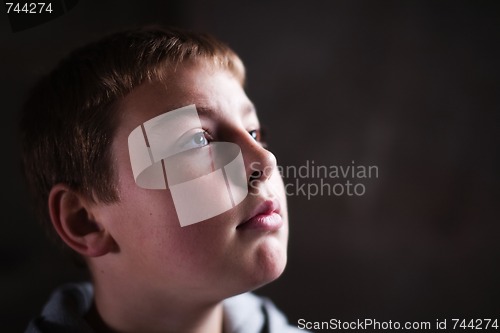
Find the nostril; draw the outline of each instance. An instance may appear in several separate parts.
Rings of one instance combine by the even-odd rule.
[[[255,170],[255,172],[254,170],[250,176],[249,181],[250,182],[260,179],[262,176],[263,172],[259,170]]]

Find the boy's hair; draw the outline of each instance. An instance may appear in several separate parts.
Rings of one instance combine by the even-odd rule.
[[[147,81],[168,80],[165,76],[166,69],[172,68],[187,60],[203,60],[214,66],[230,70],[243,85],[245,74],[243,64],[235,53],[227,46],[209,35],[179,30],[153,27],[117,33],[79,49],[73,52],[35,86],[23,109],[20,130],[23,169],[29,190],[34,197],[39,219],[51,229],[48,208],[48,195],[54,184],[63,183],[94,202],[112,203],[119,201],[111,151],[111,145],[118,122],[117,102],[136,87]]]

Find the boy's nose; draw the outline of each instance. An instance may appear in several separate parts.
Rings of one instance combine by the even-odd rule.
[[[240,147],[242,151],[248,182],[263,181],[268,180],[275,170],[277,166],[277,161],[275,155],[265,148],[251,136],[247,134],[244,139],[240,141]]]

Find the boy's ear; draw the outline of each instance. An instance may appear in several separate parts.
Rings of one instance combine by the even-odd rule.
[[[93,206],[83,195],[74,191],[64,184],[57,184],[50,190],[48,201],[49,214],[53,225],[59,235],[67,245],[77,252],[88,257],[98,257],[113,251],[116,247],[116,243],[108,231],[104,229],[101,223],[95,219],[95,215],[92,210]]]

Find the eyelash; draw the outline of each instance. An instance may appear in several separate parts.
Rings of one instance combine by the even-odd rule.
[[[266,131],[262,128],[258,129],[256,129],[248,131],[248,134],[253,137],[255,141],[259,142],[262,146],[262,147],[267,148],[267,144],[265,140],[266,136]],[[210,132],[210,131],[204,128],[203,127],[203,132],[206,138],[209,143],[215,141],[214,137]],[[256,132],[256,137],[254,138],[252,134],[252,132]]]
[[[209,143],[215,141],[213,136],[211,134],[209,130],[203,128],[202,130],[204,134],[206,139]]]

